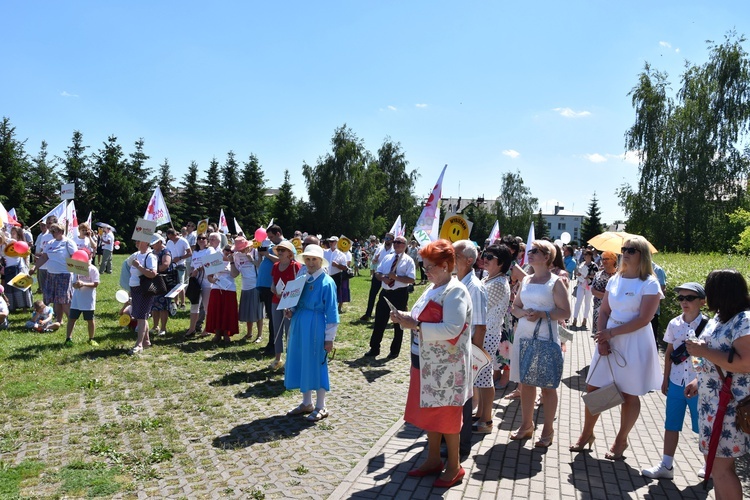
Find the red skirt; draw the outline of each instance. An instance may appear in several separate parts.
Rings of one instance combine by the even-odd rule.
[[[206,331],[210,333],[215,333],[220,332],[224,335],[233,335],[239,333],[238,307],[236,291],[230,291],[215,289],[211,289],[210,294],[206,322]]]
[[[404,418],[405,421],[428,432],[438,432],[444,434],[459,434],[462,426],[463,406],[448,406],[424,408],[420,407],[420,389],[421,391],[420,372],[417,368],[411,367],[409,388],[408,392]]]

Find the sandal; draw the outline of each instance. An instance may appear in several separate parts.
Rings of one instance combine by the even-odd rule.
[[[315,410],[314,406],[312,403],[308,405],[302,404],[298,405],[297,407],[289,411],[288,411],[286,415],[291,416],[311,413]]]
[[[316,422],[328,417],[328,413],[326,408],[314,408],[316,409],[305,418],[309,421]]]
[[[515,399],[519,399],[520,397],[520,391],[517,389],[515,389],[515,390],[503,398],[506,399],[510,400]]]

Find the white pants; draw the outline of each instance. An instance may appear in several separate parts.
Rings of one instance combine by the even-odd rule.
[[[592,296],[591,287],[587,287],[584,285],[578,285],[577,288],[576,299],[574,309],[573,320],[575,321],[578,319],[580,310],[582,303],[584,304],[584,313],[583,317],[584,319],[589,317],[591,311],[592,301]]]

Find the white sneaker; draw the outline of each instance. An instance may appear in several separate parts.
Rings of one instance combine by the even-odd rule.
[[[673,479],[674,475],[674,471],[673,468],[666,468],[663,463],[659,463],[659,465],[651,468],[642,470],[641,474],[645,477],[653,479]]]
[[[705,478],[705,465],[699,469],[698,473],[697,474],[699,478]]]

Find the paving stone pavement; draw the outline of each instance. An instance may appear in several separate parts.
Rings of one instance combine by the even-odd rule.
[[[659,392],[653,392],[643,397],[640,417],[629,437],[629,445],[623,461],[612,462],[603,458],[611,446],[619,425],[619,410],[605,412],[598,421],[595,433],[597,437],[591,453],[572,453],[568,449],[578,437],[584,416],[584,406],[581,396],[594,343],[588,331],[578,329],[574,341],[568,343],[563,379],[560,387],[555,439],[553,445],[546,450],[535,449],[532,444],[540,437],[544,406],[535,408],[536,431],[532,439],[521,442],[510,441],[509,434],[521,424],[519,400],[502,399],[510,390],[496,391],[494,432],[484,435],[474,435],[471,455],[461,464],[467,472],[463,482],[449,490],[431,487],[435,477],[411,478],[405,473],[426,458],[426,434],[399,419],[335,490],[329,498],[410,498],[483,499],[487,498],[580,499],[647,498],[652,499],[697,499],[714,498],[713,490],[704,491],[697,473],[703,462],[695,435],[691,432],[688,415],[675,459],[675,476],[673,481],[646,479],[639,474],[641,470],[657,464],[662,456],[665,397]],[[738,465],[746,499],[750,497],[750,468],[746,457]]]

